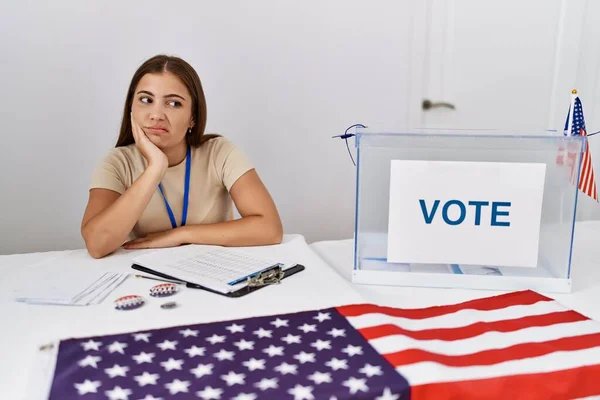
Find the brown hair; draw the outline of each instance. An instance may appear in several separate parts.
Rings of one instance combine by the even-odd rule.
[[[192,117],[194,124],[190,131],[186,132],[186,141],[189,146],[198,147],[208,140],[219,135],[205,135],[205,130],[207,114],[206,102],[201,82],[196,72],[192,66],[180,58],[172,56],[162,55],[156,55],[143,63],[134,74],[128,90],[124,106],[123,118],[121,124],[119,137],[115,147],[126,146],[135,143],[132,131],[130,116],[132,108],[132,103],[135,89],[143,76],[149,73],[162,73],[167,71],[172,73],[178,77],[184,84],[190,93],[192,98]]]

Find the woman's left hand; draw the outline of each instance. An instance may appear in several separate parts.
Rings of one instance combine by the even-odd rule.
[[[163,248],[182,246],[183,243],[180,237],[180,233],[178,229],[174,229],[150,234],[142,238],[139,238],[125,243],[122,247],[128,250],[135,249]]]

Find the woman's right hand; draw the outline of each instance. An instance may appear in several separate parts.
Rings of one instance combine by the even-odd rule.
[[[149,168],[154,166],[159,169],[164,173],[168,167],[168,159],[165,153],[161,150],[153,143],[149,139],[141,128],[134,120],[132,115],[130,115],[133,136],[137,147],[143,156],[147,160]]]

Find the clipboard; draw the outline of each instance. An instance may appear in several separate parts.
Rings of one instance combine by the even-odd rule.
[[[131,265],[133,269],[163,278],[185,283],[186,287],[190,288],[203,290],[230,298],[238,298],[254,292],[263,288],[277,284],[283,280],[305,269],[304,265],[297,264],[285,270],[281,270],[279,266],[263,271],[256,275],[248,278],[248,285],[241,288],[236,291],[225,293],[194,283],[185,281],[180,279],[142,266],[135,263]]]

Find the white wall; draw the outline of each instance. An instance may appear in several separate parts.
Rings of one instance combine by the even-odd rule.
[[[0,88],[0,115],[2,123],[0,154],[0,254],[83,247],[79,232],[81,218],[87,199],[87,187],[92,169],[116,140],[125,94],[131,76],[142,60],[161,52],[182,56],[196,68],[203,82],[208,104],[208,131],[223,133],[247,152],[272,193],[282,215],[286,232],[304,234],[308,240],[344,238],[352,236],[354,195],[354,170],[343,141],[330,138],[357,121],[397,129],[407,120],[406,93],[410,42],[410,1],[386,0],[373,3],[358,0],[290,1],[140,1],[108,2],[67,0],[49,1],[5,1],[0,10]]]

